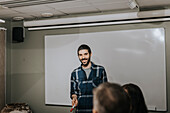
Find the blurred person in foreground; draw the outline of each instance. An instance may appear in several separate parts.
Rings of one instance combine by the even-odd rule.
[[[143,94],[141,90],[137,85],[130,83],[128,84],[126,84],[122,86],[125,91],[126,91],[130,98],[131,102],[131,112],[129,113],[148,113],[147,106],[146,106]]]
[[[93,96],[94,94],[93,103],[93,113],[129,113],[130,109],[130,101],[129,97],[122,87],[118,84],[112,83],[105,82],[107,83],[103,83],[93,90]]]

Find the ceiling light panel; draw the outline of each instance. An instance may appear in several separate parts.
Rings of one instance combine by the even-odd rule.
[[[117,4],[118,3],[122,3],[120,4],[125,3],[127,3],[129,1],[127,0],[87,0],[85,1],[93,5],[100,5],[108,3],[108,4],[111,3],[112,4],[113,3]]]
[[[48,7],[44,5],[38,5],[34,6],[30,6],[22,7],[13,8],[11,9],[22,13],[33,12],[42,12],[40,11],[44,12],[42,11],[52,10],[53,8]]]
[[[105,3],[101,4],[93,5],[95,7],[101,10],[101,11],[112,10],[118,10],[125,9],[129,9],[129,7],[127,3],[121,4],[123,3]],[[113,6],[114,6],[114,7],[113,8]]]
[[[0,18],[6,19],[10,19],[8,18],[12,19],[14,17],[23,17],[29,19],[30,18],[34,18],[34,16],[27,15],[23,14],[16,13],[14,14],[9,14],[11,15],[7,14],[2,16],[0,14]]]
[[[97,12],[101,12],[96,8],[91,6],[88,6],[84,7],[77,7],[69,8],[61,9],[59,10],[65,13],[70,14],[83,13]]]
[[[8,15],[12,14],[16,14],[19,13],[10,9],[0,9],[0,15],[6,15],[10,14]]]
[[[63,2],[58,3],[48,4],[49,7],[55,8],[55,9],[65,13],[68,14],[82,13],[89,12],[99,12],[99,10],[90,4],[88,3],[84,0],[77,0],[73,1]]]
[[[84,1],[86,0],[80,0],[82,1],[78,0],[75,0],[73,1],[62,2],[58,3],[48,4],[48,6],[59,10],[62,9],[69,8],[78,7],[82,6],[80,7],[90,6],[90,4],[86,2]]]
[[[17,0],[13,1],[8,1],[0,2],[0,5],[10,8],[20,7],[29,6],[37,5],[44,4],[54,3],[58,2],[56,3],[60,2],[73,1],[71,0],[30,0],[32,1],[28,0]]]

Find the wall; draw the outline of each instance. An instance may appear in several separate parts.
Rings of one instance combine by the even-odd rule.
[[[6,102],[9,103],[11,99],[10,96],[11,98],[11,77],[10,79],[11,75],[11,22],[6,20],[5,23],[0,23],[0,27],[8,29],[5,31],[5,40],[6,44],[5,42],[6,47],[5,52],[5,58],[6,56],[5,61],[5,68],[6,72],[5,73],[5,77],[7,80],[5,81],[6,89],[5,88],[6,92],[6,96],[5,94],[6,98]]]
[[[7,29],[6,32],[6,103],[10,103],[11,99],[11,41],[12,43],[11,39],[12,41],[11,36],[11,32],[12,34],[11,29],[11,22],[9,21],[4,22],[6,23],[5,29],[6,28]]]
[[[34,113],[68,113],[70,109],[70,107],[58,106],[46,106],[45,103],[45,87],[44,56],[44,36],[47,35],[65,34],[74,33],[79,33],[92,32],[122,30],[136,29],[155,28],[164,27],[166,31],[166,51],[167,73],[167,92],[170,96],[170,41],[170,22],[160,22],[156,23],[148,23],[138,24],[116,25],[111,26],[93,27],[80,28],[64,29],[47,30],[37,31],[28,31],[26,28],[26,34],[25,41],[22,43],[11,43],[11,48],[7,48],[11,50],[10,58],[11,62],[8,62],[8,70],[10,70],[10,74],[7,75],[7,81],[11,81],[11,85],[6,87],[11,89],[7,93],[7,99],[9,96],[8,102],[6,103],[21,102],[25,102],[29,104]],[[12,22],[11,27],[20,25],[20,23],[16,23]],[[170,98],[167,98],[169,103],[170,102]],[[168,108],[170,108],[170,105],[168,105]]]
[[[0,110],[4,107],[5,103],[5,70],[6,72],[5,67],[5,56],[6,58],[5,53],[5,49],[6,45],[5,41],[6,43],[5,38],[5,31],[4,30],[0,30],[0,62],[1,60],[0,65],[0,91],[1,89],[0,94]]]

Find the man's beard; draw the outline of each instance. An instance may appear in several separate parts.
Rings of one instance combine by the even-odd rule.
[[[89,59],[83,58],[85,59],[81,59],[81,65],[85,67],[87,67],[88,66],[90,62],[90,57]],[[83,60],[88,60],[86,64],[83,64]]]

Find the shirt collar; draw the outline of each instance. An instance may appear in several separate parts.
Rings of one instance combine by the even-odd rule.
[[[94,69],[94,65],[95,65],[91,60],[91,69]],[[80,68],[83,69],[81,64]]]

